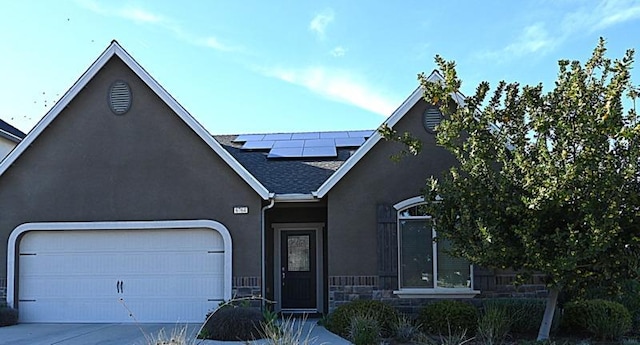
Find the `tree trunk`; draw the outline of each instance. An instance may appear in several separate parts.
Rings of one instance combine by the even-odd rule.
[[[557,303],[558,296],[561,288],[556,286],[549,289],[549,294],[547,298],[545,312],[539,330],[537,341],[544,341],[549,339],[549,336]]]

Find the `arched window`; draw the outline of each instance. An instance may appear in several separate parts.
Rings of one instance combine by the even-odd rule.
[[[473,268],[466,259],[452,257],[449,253],[450,245],[448,241],[440,239],[436,242],[436,233],[434,229],[432,217],[426,213],[425,202],[421,196],[400,202],[394,206],[397,210],[398,226],[398,240],[399,290],[396,294],[455,294],[459,297],[471,297],[479,291],[472,291],[473,285]]]

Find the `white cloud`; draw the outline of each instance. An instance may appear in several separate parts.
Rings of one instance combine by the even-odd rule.
[[[585,31],[591,33],[595,31],[604,29],[632,20],[640,18],[640,2],[633,0],[606,0],[598,3],[598,5],[593,7],[584,7],[567,15],[563,20],[562,25],[563,33],[568,35],[573,33]]]
[[[553,20],[559,22],[559,25],[549,24],[551,28],[557,27],[556,31],[550,32],[544,22],[539,22],[526,26],[513,42],[500,49],[478,54],[482,58],[502,61],[512,58],[516,58],[532,54],[545,54],[568,40],[573,36],[587,33],[591,33],[630,21],[640,19],[640,1],[634,0],[603,0],[594,7],[591,3],[567,13],[558,18]]]
[[[197,44],[207,47],[212,48],[216,50],[225,52],[238,51],[242,49],[241,47],[227,44],[224,43],[215,37],[211,36],[202,39],[198,39]]]
[[[553,38],[552,39],[542,23],[536,23],[536,24],[525,27],[523,31],[514,42],[503,49],[505,53],[521,56],[546,50],[552,48],[556,43]]]
[[[75,0],[76,4],[95,13],[102,14],[106,14],[106,9],[102,8],[96,1],[92,0]]]
[[[341,57],[345,55],[347,51],[347,49],[341,46],[338,46],[336,47],[330,51],[330,54],[335,57]]]
[[[153,25],[164,29],[172,34],[177,38],[191,44],[206,47],[225,52],[238,51],[242,49],[238,46],[224,43],[214,36],[203,37],[191,34],[185,30],[172,19],[163,15],[149,11],[139,7],[108,8],[93,0],[76,0],[77,4],[82,7],[93,12],[104,16],[121,18],[141,24]]]
[[[556,39],[552,38],[542,23],[538,23],[525,27],[513,42],[503,48],[493,51],[486,51],[477,55],[481,58],[497,61],[503,61],[513,58],[517,58],[535,53],[540,54],[544,53],[550,50],[560,42]]]
[[[120,10],[119,15],[124,18],[143,23],[158,24],[165,22],[164,18],[160,15],[152,13],[142,9],[138,8],[127,7]]]
[[[393,101],[381,91],[375,89],[358,77],[348,71],[321,67],[309,67],[300,69],[282,68],[259,69],[259,72],[267,76],[279,79],[289,83],[302,86],[314,93],[326,98],[351,105],[385,116],[389,116],[396,107],[397,103]]]
[[[321,39],[325,37],[325,32],[327,27],[334,19],[334,13],[332,9],[327,9],[322,12],[316,15],[311,21],[309,25],[309,29],[317,35]]]

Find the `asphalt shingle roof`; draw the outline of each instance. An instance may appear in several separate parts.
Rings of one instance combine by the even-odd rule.
[[[308,194],[318,189],[351,155],[355,149],[349,149],[339,148],[337,157],[327,158],[270,159],[267,158],[267,152],[261,151],[255,151],[241,150],[242,143],[232,142],[238,135],[214,135],[215,139],[243,166],[262,184],[271,192],[278,194]]]

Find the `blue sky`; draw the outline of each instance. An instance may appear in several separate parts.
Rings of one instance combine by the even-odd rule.
[[[0,8],[4,18],[0,22],[0,105],[0,117],[24,131],[29,131],[115,38],[192,116],[213,134],[229,134],[331,130],[374,129],[416,88],[416,74],[434,70],[434,54],[456,61],[465,93],[470,95],[480,81],[487,80],[493,85],[502,80],[531,84],[543,83],[548,90],[555,80],[558,59],[587,59],[600,36],[607,39],[610,57],[621,57],[626,49],[637,48],[640,41],[640,0],[584,1],[580,0],[498,1],[463,0],[455,1],[338,1],[158,1],[42,0],[11,1],[1,0]],[[634,75],[634,84],[640,83],[640,79]]]

